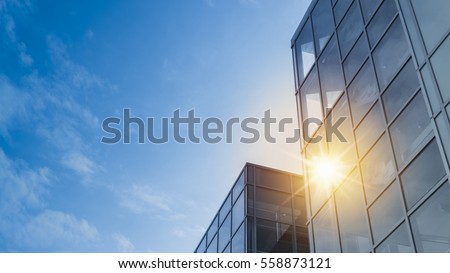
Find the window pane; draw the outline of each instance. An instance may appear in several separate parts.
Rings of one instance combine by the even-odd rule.
[[[361,163],[361,170],[363,179],[364,187],[366,193],[367,201],[370,204],[393,179],[393,175],[395,174],[395,167],[394,162],[391,156],[390,149],[390,145],[385,134],[375,145],[372,149],[366,156]]]
[[[239,177],[233,188],[232,193],[233,191],[233,204],[238,199],[239,195],[243,189],[244,187],[245,174],[245,170],[244,170]]]
[[[384,1],[384,2],[371,21],[367,29],[367,33],[369,38],[370,45],[373,47],[380,38],[387,28],[389,24],[397,13],[397,9],[395,1]]]
[[[293,174],[292,179],[294,193],[297,195],[301,195],[304,196],[305,194],[305,190],[303,177],[301,176],[294,176]]]
[[[357,140],[358,152],[361,158],[365,154],[384,131],[385,127],[386,127],[383,115],[379,101],[370,111],[355,131]]]
[[[234,236],[232,240],[232,253],[245,253],[245,224],[242,224]]]
[[[338,98],[343,91],[344,85],[345,85],[342,72],[342,68],[339,57],[338,52],[337,44],[334,36],[321,56],[319,60],[319,71],[320,75],[321,83],[322,96],[324,100],[323,105],[324,109],[331,108]]]
[[[278,190],[287,192],[291,192],[290,177],[288,174],[281,173],[272,171],[270,170],[259,168],[255,168],[255,183],[256,185],[265,187]]]
[[[402,200],[400,189],[397,182],[394,182],[379,198],[369,209],[369,213],[370,221],[372,229],[373,236],[375,243],[379,242],[400,219],[403,217]]]
[[[341,235],[342,250],[344,253],[369,252],[371,244],[368,226],[368,222],[366,216],[365,204],[361,182],[356,172],[353,172],[337,191],[335,195],[336,201],[340,235]]]
[[[231,194],[228,194],[228,195],[219,212],[219,225],[223,222],[227,214],[230,212],[231,208]]]
[[[331,36],[334,30],[334,25],[332,13],[331,2],[328,0],[319,0],[317,4],[312,13],[312,19],[314,27],[315,41],[316,48],[318,55],[324,47]]]
[[[363,15],[366,22],[368,22],[370,17],[371,17],[382,0],[360,0],[361,6],[363,11]],[[387,1],[390,2],[389,0]]]
[[[219,236],[218,241],[218,243],[219,253],[220,251],[221,253],[228,243],[231,237],[231,214],[232,213],[228,214],[219,230],[218,235]]]
[[[432,188],[438,181],[444,177],[446,173],[436,141],[434,139],[417,158],[408,167],[401,176],[401,180],[403,187],[408,208],[410,208]]]
[[[322,120],[323,116],[321,100],[319,82],[316,69],[314,69],[308,77],[301,89],[301,105],[302,115],[305,127],[303,128],[310,137],[316,129],[317,131],[318,125],[315,123],[310,123],[306,121],[312,117],[318,120]]]
[[[341,50],[341,56],[344,58],[350,50],[358,38],[363,29],[363,23],[360,11],[357,0],[351,7],[348,13],[343,20],[341,24],[338,28],[338,33],[339,43]]]
[[[355,46],[351,51],[345,60],[343,66],[344,64],[344,70],[347,83],[351,83],[350,82],[360,68],[366,58],[367,58],[369,50],[368,49],[369,47],[367,41],[366,35],[361,35]]]
[[[413,214],[410,219],[413,234],[418,252],[450,252],[450,191],[450,187],[447,181],[440,189],[415,212]]]
[[[448,72],[450,69],[450,38],[447,38],[432,57],[431,62],[442,97],[446,102],[450,97],[450,77],[448,76]],[[446,5],[450,2],[448,1]]]
[[[316,253],[329,253],[340,252],[339,241],[337,230],[336,220],[335,216],[334,207],[330,200],[321,210],[313,220],[313,221],[315,248]]]
[[[256,190],[256,200],[255,204],[256,212],[256,216],[262,218],[275,221],[287,223],[292,223],[292,213],[291,194],[283,193],[271,190],[269,190],[257,187]]]
[[[311,204],[311,209],[314,215],[318,210],[328,198],[331,194],[333,189],[332,183],[324,183],[321,178],[318,174],[314,172],[314,163],[319,158],[327,157],[328,155],[325,139],[324,137],[320,142],[316,143],[310,143],[306,148],[306,170],[308,179],[307,180],[309,188]],[[319,135],[325,135],[324,126],[319,131]]]
[[[337,4],[335,5],[334,9],[336,24],[338,24],[344,16],[349,7],[352,2],[352,0],[339,0]]]
[[[292,245],[293,237],[292,226],[278,223],[261,219],[256,219],[257,247],[257,252],[276,253],[292,253]]]
[[[421,32],[423,36],[428,52],[430,52],[436,45],[439,41],[447,32],[450,28],[450,16],[448,16],[448,12],[450,9],[450,1],[434,1],[412,0],[411,2],[413,6]]]
[[[312,67],[315,61],[315,57],[313,39],[310,20],[309,19],[303,28],[300,34],[295,43],[297,62],[298,83],[301,84]]]
[[[382,96],[388,121],[389,123],[392,119],[404,105],[411,96],[419,87],[419,82],[415,68],[412,60],[410,60],[395,79],[392,83],[383,94]]]
[[[239,198],[235,204],[234,205],[232,211],[232,233],[234,233],[245,218],[245,203],[244,194],[241,194]]]
[[[204,236],[198,246],[196,250],[195,249],[195,253],[204,253],[206,249],[206,236]]]
[[[328,143],[329,147],[329,155],[333,158],[335,158],[344,163],[342,166],[342,176],[346,176],[353,168],[357,162],[357,157],[355,143],[354,144],[353,128],[352,123],[350,117],[349,107],[347,101],[346,96],[342,96],[338,102],[333,109],[330,116],[329,115],[328,120],[331,115],[331,124],[339,124],[342,118],[344,119],[339,126],[339,133],[341,133],[344,140],[340,139],[334,134]]]
[[[390,235],[386,238],[384,242],[379,245],[376,249],[376,253],[410,253],[414,252],[409,237],[408,231],[404,222]]]
[[[409,158],[421,145],[427,139],[426,136],[430,135],[431,131],[430,121],[423,97],[421,93],[418,94],[404,110],[394,122],[390,128],[391,136],[396,159],[399,167],[404,164]]]
[[[399,17],[397,18],[376,48],[373,54],[374,62],[381,90],[385,88],[398,71],[405,60],[410,56],[410,52],[403,30]]]
[[[211,241],[210,245],[208,247],[206,252],[209,253],[218,253],[217,250],[217,234]]]
[[[218,229],[218,216],[216,216],[213,221],[207,233],[207,237],[208,241],[207,244],[209,244],[214,236]]]
[[[306,201],[304,197],[296,196],[294,196],[294,217],[295,225],[304,227],[306,226],[307,218],[306,205]]]
[[[370,107],[376,100],[379,94],[375,76],[372,65],[368,60],[348,88],[348,92],[350,101],[350,105],[352,110],[353,121],[355,125],[359,123],[364,115],[366,114]]]
[[[297,253],[310,253],[309,245],[308,232],[308,228],[305,226],[296,226],[296,237],[297,249]]]

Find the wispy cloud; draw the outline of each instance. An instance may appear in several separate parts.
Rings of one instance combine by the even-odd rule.
[[[121,233],[114,233],[112,236],[112,237],[115,241],[117,245],[117,250],[120,252],[131,252],[135,251],[135,247],[133,243]]]
[[[50,247],[63,250],[70,246],[70,248],[75,248],[83,247],[83,245],[91,245],[99,240],[99,234],[96,228],[92,227],[85,219],[79,219],[73,215],[57,211],[45,210],[29,220],[22,230],[21,238],[18,239],[23,243],[32,248],[43,249]]]
[[[87,176],[93,174],[96,167],[95,163],[94,163],[88,158],[84,155],[76,152],[70,154],[66,157],[63,160],[63,164],[83,176]]]
[[[10,160],[1,148],[0,150],[0,201],[0,219],[0,237],[8,238],[8,244],[0,246],[2,251],[14,251],[14,249],[28,249],[32,251],[55,251],[59,250],[70,251],[85,250],[94,246],[99,237],[98,231],[85,220],[68,213],[48,209],[46,201],[48,190],[52,183],[57,183],[57,179],[47,167],[40,167],[35,169],[31,168],[24,162],[20,160],[16,161]]]

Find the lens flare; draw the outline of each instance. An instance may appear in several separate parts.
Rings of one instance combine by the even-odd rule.
[[[314,181],[317,183],[332,185],[336,184],[338,182],[342,179],[343,174],[343,170],[342,163],[338,159],[331,157],[315,157],[309,162],[310,166],[310,173]]]

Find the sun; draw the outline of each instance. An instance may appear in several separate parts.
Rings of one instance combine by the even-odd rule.
[[[333,185],[337,183],[341,179],[343,175],[343,171],[342,162],[336,158],[332,157],[315,157],[309,162],[310,168],[310,174],[315,182],[323,184]]]

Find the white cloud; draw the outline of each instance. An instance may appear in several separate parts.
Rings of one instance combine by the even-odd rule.
[[[195,227],[177,227],[172,229],[173,234],[177,237],[180,238],[186,238],[194,236],[198,237],[199,236],[205,233],[206,230],[202,227],[198,226],[193,226]]]
[[[2,249],[27,249],[37,251],[70,251],[85,250],[94,247],[99,238],[98,231],[84,219],[80,219],[73,215],[59,211],[47,209],[46,199],[49,187],[56,179],[48,168],[42,167],[33,169],[21,160],[14,161],[8,158],[4,151],[0,148],[0,220],[0,237],[8,238],[8,246],[2,246]]]
[[[115,241],[116,242],[118,251],[123,252],[133,252],[135,249],[135,247],[131,241],[122,234],[120,233],[114,233],[112,236],[112,237]]]
[[[25,163],[12,161],[7,157],[2,149],[0,149],[0,215],[20,213],[26,208],[34,208],[34,209],[42,207],[45,205],[44,197],[47,192],[46,188],[53,177],[48,168],[43,167],[35,170],[29,168]]]
[[[75,171],[79,174],[84,176],[93,174],[96,167],[94,163],[88,158],[85,155],[75,152],[70,154],[67,157],[62,160],[63,164],[69,168]]]
[[[21,242],[31,247],[40,249],[44,249],[50,247],[55,248],[63,247],[68,250],[72,247],[76,248],[88,244],[92,244],[99,240],[99,235],[97,229],[91,226],[86,220],[77,218],[73,215],[64,213],[59,211],[45,210],[43,212],[32,218],[28,222],[24,227]]]
[[[150,187],[145,185],[139,185],[133,184],[129,190],[126,190],[122,196],[122,200],[120,204],[124,207],[129,209],[135,213],[140,213],[154,211],[166,212],[170,212],[171,208],[169,207],[170,201],[169,197],[163,193],[156,191]]]

